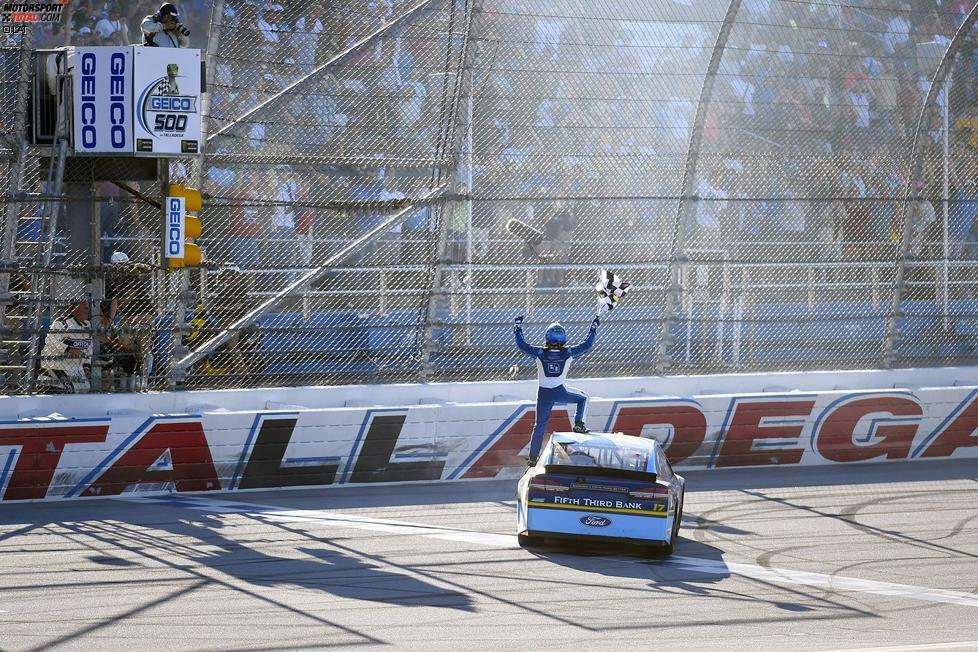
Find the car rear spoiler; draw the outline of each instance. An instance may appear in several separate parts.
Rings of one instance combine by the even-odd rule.
[[[657,479],[657,475],[651,472],[588,466],[550,464],[545,466],[545,472],[548,473],[570,475],[584,475],[594,477],[606,477],[619,479],[632,480],[654,483]]]

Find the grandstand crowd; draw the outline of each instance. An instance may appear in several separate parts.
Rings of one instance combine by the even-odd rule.
[[[932,42],[945,47],[972,4],[964,0],[916,0],[863,9],[835,4],[753,0],[742,4],[706,115],[689,229],[690,246],[707,249],[741,243],[805,242],[816,259],[891,257],[900,235],[896,202],[903,194],[911,138],[935,63],[919,46]],[[479,97],[480,130],[475,134],[476,192],[528,198],[523,202],[487,202],[477,205],[473,222],[478,242],[506,237],[503,226],[513,216],[534,224],[556,243],[528,253],[531,260],[566,260],[572,237],[578,222],[601,208],[594,201],[643,194],[622,178],[631,174],[642,183],[667,160],[682,163],[693,110],[688,87],[683,98],[672,89],[650,103],[628,102],[643,95],[638,86],[681,66],[682,48],[651,58],[627,19],[590,21],[574,18],[563,0],[488,0],[480,5],[485,21],[509,19],[516,28],[494,51]],[[395,29],[334,66],[318,72],[309,84],[230,131],[211,153],[353,158],[361,164],[295,168],[287,162],[272,168],[216,161],[206,171],[211,193],[230,200],[227,223],[228,254],[241,266],[274,265],[283,255],[307,267],[314,260],[313,241],[348,238],[381,221],[379,212],[248,206],[250,198],[309,204],[325,198],[354,201],[399,199],[413,194],[425,174],[397,159],[431,160],[437,154],[440,45],[406,28]],[[213,75],[212,131],[259,105],[363,38],[391,24],[408,4],[395,0],[293,3],[227,0]],[[953,257],[978,257],[978,193],[973,141],[978,143],[978,56],[970,37],[955,64],[950,94],[941,93],[924,126],[924,173],[910,184],[923,199],[912,206],[912,253],[926,256],[925,243],[941,241],[943,103],[951,102],[949,238]],[[74,0],[66,6],[65,23],[35,32],[36,45],[139,43],[139,21],[157,8],[151,0]],[[623,223],[662,225],[672,217],[676,178],[648,194],[664,200],[618,202],[612,210]],[[179,4],[194,47],[205,47],[210,2],[191,0]],[[429,215],[423,211],[385,240],[423,237]],[[461,243],[470,224],[461,212],[450,216],[449,240]],[[713,41],[692,31],[675,37],[677,44],[705,51]],[[587,92],[597,74],[617,81],[611,93]],[[662,15],[679,16],[688,2],[677,2]],[[589,201],[554,201],[567,196],[588,197]],[[628,81],[625,71],[648,72]],[[461,261],[464,246],[449,249]],[[557,148],[576,153],[560,158]]]

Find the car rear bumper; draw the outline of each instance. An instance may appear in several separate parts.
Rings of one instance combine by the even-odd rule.
[[[672,521],[671,514],[660,516],[639,516],[616,513],[609,513],[598,510],[590,511],[565,510],[549,508],[527,507],[525,534],[532,536],[571,538],[597,538],[632,543],[668,543],[671,537]],[[605,525],[595,525],[606,521]]]

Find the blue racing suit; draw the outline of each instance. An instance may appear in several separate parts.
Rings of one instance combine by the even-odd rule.
[[[523,336],[522,328],[518,323],[514,330],[516,345],[524,353],[536,359],[539,384],[536,407],[536,417],[529,450],[529,456],[532,460],[538,457],[547,424],[554,404],[576,404],[575,423],[584,422],[588,397],[583,391],[563,385],[573,359],[586,353],[592,348],[596,335],[597,320],[595,320],[585,340],[576,346],[556,348],[544,348],[528,345]]]

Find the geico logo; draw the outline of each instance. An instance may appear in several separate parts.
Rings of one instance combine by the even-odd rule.
[[[188,97],[153,96],[151,99],[151,109],[155,111],[170,111],[193,112],[193,99]]]
[[[95,102],[97,62],[96,56],[92,53],[83,53],[81,62],[80,101],[80,113],[82,125],[81,134],[83,147],[87,149],[95,148],[97,144],[97,130],[95,126],[96,118],[96,106]]]
[[[180,254],[183,219],[180,200],[176,198],[171,198],[168,203],[167,240],[167,251],[169,256],[177,256]]]
[[[122,150],[126,145],[126,135],[125,124],[126,118],[125,99],[125,87],[126,58],[123,53],[119,52],[113,54],[110,59],[110,77],[109,81],[110,91],[109,103],[110,122],[112,126],[110,130],[110,140],[113,148]]]

